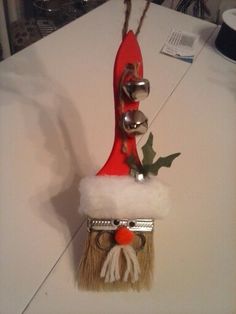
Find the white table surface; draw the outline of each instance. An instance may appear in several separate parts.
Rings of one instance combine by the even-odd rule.
[[[96,173],[108,156],[113,140],[113,106],[112,73],[114,58],[119,44],[123,17],[123,1],[113,0],[31,46],[0,64],[0,148],[0,179],[0,314],[25,313],[121,313],[218,313],[236,313],[236,306],[233,296],[235,289],[235,204],[235,174],[233,160],[236,147],[234,143],[236,94],[234,90],[236,74],[235,66],[216,54],[209,39],[215,29],[214,25],[152,4],[139,38],[143,54],[145,75],[150,80],[152,88],[150,97],[141,104],[141,108],[148,117],[160,151],[164,154],[181,151],[182,155],[172,168],[163,170],[159,177],[171,185],[173,196],[173,208],[171,214],[160,224],[156,246],[158,250],[154,287],[150,292],[130,293],[95,294],[77,290],[74,276],[86,233],[77,211],[79,200],[77,189],[79,178],[85,175]],[[164,41],[173,27],[199,34],[198,55],[193,65],[159,54]],[[143,5],[143,1],[135,1],[131,23],[134,29]]]

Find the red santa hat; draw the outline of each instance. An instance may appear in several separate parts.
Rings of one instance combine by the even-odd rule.
[[[121,120],[125,113],[137,112],[139,103],[135,100],[129,99],[125,95],[121,95],[121,85],[133,80],[137,81],[143,77],[143,68],[141,51],[134,34],[131,30],[126,36],[121,45],[118,51],[114,68],[114,81],[113,85],[114,89],[115,107],[115,137],[112,151],[104,167],[98,172],[97,176],[91,177],[87,177],[81,180],[79,189],[81,197],[80,202],[80,212],[90,217],[99,219],[124,218],[147,218],[158,219],[162,218],[168,213],[169,207],[168,188],[155,177],[150,177],[140,182],[134,179],[130,174],[130,168],[126,161],[128,157],[132,155],[136,159],[137,163],[140,163],[136,147],[135,137],[124,134],[121,125]]]

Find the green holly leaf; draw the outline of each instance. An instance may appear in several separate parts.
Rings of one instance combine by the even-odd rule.
[[[163,167],[171,167],[172,162],[182,153],[176,153],[165,157],[159,157],[157,161],[150,165],[148,165],[148,172],[153,173],[151,174],[157,175],[160,168]]]
[[[143,158],[142,162],[143,166],[147,165],[151,165],[152,164],[154,159],[156,155],[156,153],[153,149],[153,135],[154,134],[150,133],[147,141],[143,147],[142,146]]]
[[[140,164],[141,165],[137,165],[137,162],[134,156],[134,155],[131,154],[126,160],[126,163],[129,165],[130,169],[130,175],[134,177],[138,174],[140,173],[144,173],[143,168],[144,167]]]
[[[132,170],[133,169],[138,170],[138,167],[137,167],[135,159],[133,155],[131,153],[131,155],[127,157],[126,162],[129,166]]]
[[[140,164],[132,154],[126,159],[126,163],[129,165],[130,169],[130,174],[135,177],[136,177],[137,174],[143,174],[145,178],[146,177],[150,174],[157,175],[161,167],[171,167],[172,163],[176,157],[177,158],[180,154],[180,153],[171,154],[171,155],[164,157],[160,157],[154,162],[153,162],[156,155],[156,153],[153,149],[153,135],[151,132],[146,143],[142,148],[143,153],[143,157],[142,164]]]

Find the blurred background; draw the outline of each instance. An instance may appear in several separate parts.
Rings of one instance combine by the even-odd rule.
[[[19,51],[72,21],[94,9],[108,0],[0,0],[0,61]],[[236,0],[154,0],[153,3],[165,6],[183,13],[192,15],[199,18],[207,20],[214,23],[220,24],[222,13],[227,9],[236,7]]]

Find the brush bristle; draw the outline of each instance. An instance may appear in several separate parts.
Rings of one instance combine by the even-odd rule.
[[[89,233],[86,243],[85,251],[79,266],[78,277],[78,285],[80,289],[94,291],[125,291],[131,289],[138,291],[145,289],[150,290],[153,270],[153,261],[154,257],[153,246],[153,232],[149,232],[143,233],[146,239],[146,242],[142,250],[137,251],[137,257],[141,268],[141,272],[138,282],[132,283],[129,278],[128,282],[123,282],[122,280],[111,283],[105,283],[104,278],[100,278],[100,274],[103,263],[107,255],[107,251],[102,250],[97,247],[96,242],[97,231],[93,231]],[[111,244],[111,238],[103,234],[99,240],[101,247],[108,248]],[[121,279],[125,271],[126,263],[123,254],[120,259],[120,263]],[[141,247],[140,237],[136,236],[132,245],[135,249]]]

